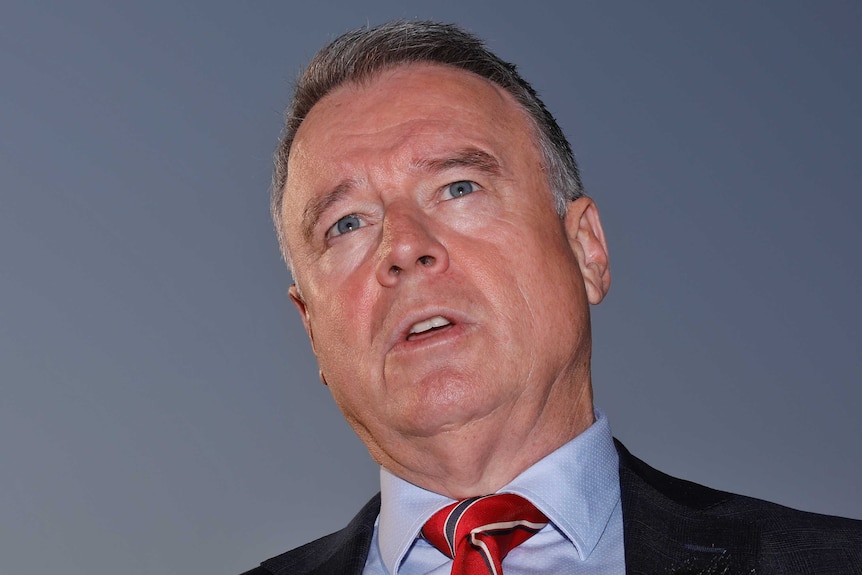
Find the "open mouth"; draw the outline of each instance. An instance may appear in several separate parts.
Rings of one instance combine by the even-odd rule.
[[[410,329],[406,339],[409,341],[414,341],[432,336],[435,333],[447,329],[453,325],[449,320],[441,316],[435,316],[413,324]]]

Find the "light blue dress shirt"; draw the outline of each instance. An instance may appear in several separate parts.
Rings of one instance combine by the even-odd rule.
[[[601,411],[595,410],[596,421],[584,432],[526,470],[498,492],[518,494],[528,499],[549,518],[550,523],[534,536],[511,551],[503,562],[504,575],[534,575],[538,573],[590,575],[624,575],[623,523],[620,496],[618,458],[607,419]],[[452,561],[418,535],[420,530],[433,513],[451,503],[451,499],[413,485],[381,468],[381,511],[376,523],[363,575],[449,575]]]

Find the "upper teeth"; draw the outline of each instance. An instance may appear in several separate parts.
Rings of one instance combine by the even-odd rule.
[[[417,323],[412,326],[410,330],[409,334],[421,333],[431,329],[441,327],[450,324],[448,320],[441,316],[436,316]]]

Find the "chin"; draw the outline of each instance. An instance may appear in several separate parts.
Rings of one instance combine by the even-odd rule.
[[[502,399],[493,397],[499,390],[492,387],[485,381],[479,382],[474,378],[455,377],[451,376],[445,377],[439,376],[422,380],[409,406],[402,405],[398,411],[407,417],[402,419],[406,431],[414,436],[426,437],[458,431],[471,424],[486,417],[501,405]]]

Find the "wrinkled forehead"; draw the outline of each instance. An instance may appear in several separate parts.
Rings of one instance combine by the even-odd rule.
[[[344,132],[372,134],[383,131],[394,124],[399,124],[410,118],[445,121],[455,114],[462,119],[466,114],[489,123],[493,121],[511,123],[529,118],[526,112],[505,89],[478,75],[455,67],[437,64],[418,63],[388,68],[362,80],[345,83],[332,90],[312,107],[297,131],[290,154],[291,161],[309,140],[327,145],[327,141],[339,142]]]

